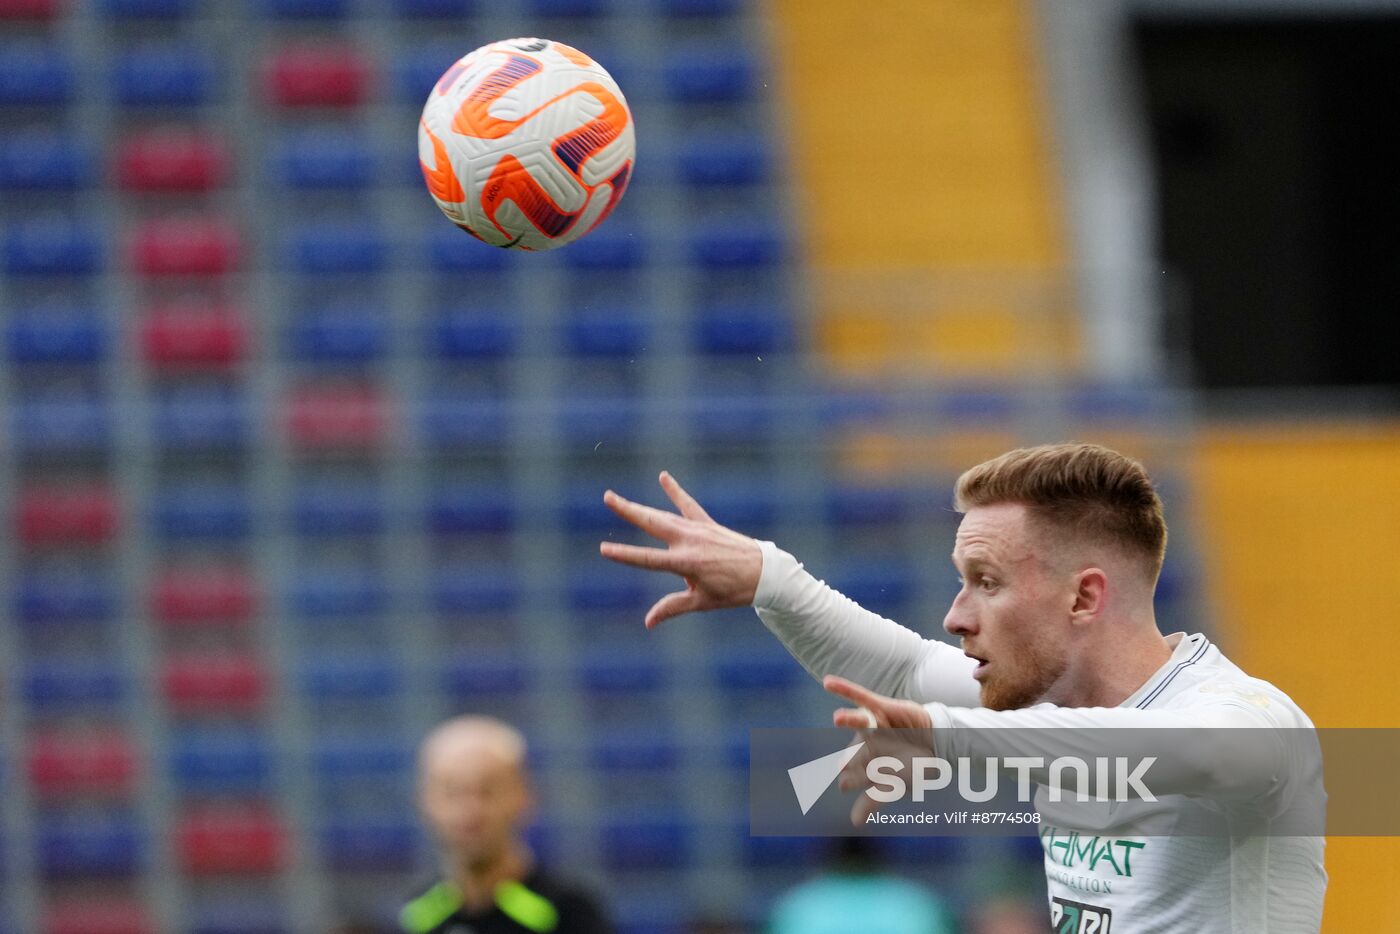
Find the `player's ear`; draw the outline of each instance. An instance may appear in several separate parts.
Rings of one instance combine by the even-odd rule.
[[[1090,567],[1079,572],[1075,577],[1075,587],[1071,612],[1071,617],[1074,623],[1085,623],[1093,621],[1103,612],[1106,599],[1107,577],[1104,571],[1096,567]]]

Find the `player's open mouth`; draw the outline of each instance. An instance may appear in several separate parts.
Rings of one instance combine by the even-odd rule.
[[[989,660],[973,654],[969,652],[963,652],[966,656],[978,662],[973,673],[974,678],[980,680],[987,670],[989,666]]]

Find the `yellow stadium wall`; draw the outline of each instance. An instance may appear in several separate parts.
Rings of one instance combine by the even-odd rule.
[[[1199,447],[1194,481],[1202,554],[1220,640],[1228,654],[1244,668],[1274,682],[1293,696],[1320,727],[1400,727],[1400,699],[1394,666],[1400,661],[1400,424],[1382,426],[1299,429],[1295,427],[1218,428],[1206,432]],[[1330,838],[1326,855],[1330,879],[1323,930],[1329,934],[1400,929],[1400,838]]]

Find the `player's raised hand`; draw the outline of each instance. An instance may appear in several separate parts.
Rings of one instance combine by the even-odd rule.
[[[667,619],[690,612],[751,605],[762,569],[762,555],[757,541],[716,523],[667,471],[660,474],[660,484],[680,514],[633,503],[610,490],[604,493],[604,503],[624,519],[665,543],[665,548],[637,546],[606,541],[599,544],[602,556],[633,567],[675,573],[685,579],[686,589],[666,595],[650,608],[644,620],[648,629]]]
[[[843,768],[838,779],[838,787],[843,791],[871,788],[867,767],[872,759],[891,756],[908,765],[914,757],[932,755],[932,720],[926,709],[915,702],[886,697],[840,677],[829,674],[823,681],[823,687],[831,693],[857,704],[857,708],[841,708],[832,713],[835,726],[854,729],[865,745]],[[867,794],[861,793],[852,809],[851,818],[853,826],[862,827],[870,815],[882,805]]]

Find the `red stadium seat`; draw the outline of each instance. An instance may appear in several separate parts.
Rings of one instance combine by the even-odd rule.
[[[162,686],[167,703],[175,710],[181,712],[222,711],[249,711],[260,707],[267,691],[267,674],[259,660],[253,657],[223,653],[198,653],[177,656],[166,660],[162,673]]]
[[[50,904],[41,923],[44,934],[154,934],[156,928],[138,901],[118,898],[95,900],[66,900]]]
[[[316,448],[335,447],[362,447],[378,445],[383,438],[387,423],[387,403],[375,388],[348,388],[334,387],[304,389],[294,394],[288,403],[287,426],[292,439],[299,445]]]
[[[261,874],[277,872],[284,863],[285,831],[281,821],[271,810],[263,806],[240,807],[206,806],[186,813],[180,821],[176,833],[179,859],[186,872],[195,875],[241,874]]]
[[[371,75],[370,63],[354,48],[346,45],[307,45],[284,48],[270,58],[264,68],[265,89],[269,100],[282,107],[352,107],[360,105],[367,97]]]
[[[241,569],[221,569],[171,570],[159,577],[152,587],[151,602],[153,616],[163,623],[173,625],[197,625],[213,623],[244,623],[251,618],[256,607],[256,591],[252,577]]]
[[[145,192],[166,191],[201,192],[216,188],[224,183],[229,173],[229,155],[221,141],[205,133],[174,129],[162,129],[144,132],[128,138],[119,147],[116,157],[116,181],[121,188],[131,191]]]
[[[225,366],[239,361],[247,351],[248,333],[246,324],[237,311],[226,307],[197,304],[175,304],[154,309],[145,320],[141,336],[143,351],[148,362],[157,367],[192,365]]]
[[[129,739],[125,735],[105,733],[45,733],[36,735],[30,740],[27,763],[30,782],[35,793],[42,798],[58,798],[90,794],[125,795],[131,791],[137,772],[138,756]]]
[[[96,544],[110,540],[116,532],[118,521],[118,504],[112,491],[101,487],[35,487],[19,493],[16,514],[19,537],[25,544],[82,543]]]
[[[37,19],[52,19],[59,13],[59,5],[58,0],[0,0],[0,20]]]
[[[131,241],[131,262],[136,271],[143,276],[219,276],[236,269],[241,253],[241,242],[237,231],[232,224],[217,218],[167,218],[144,222],[136,228]]]

